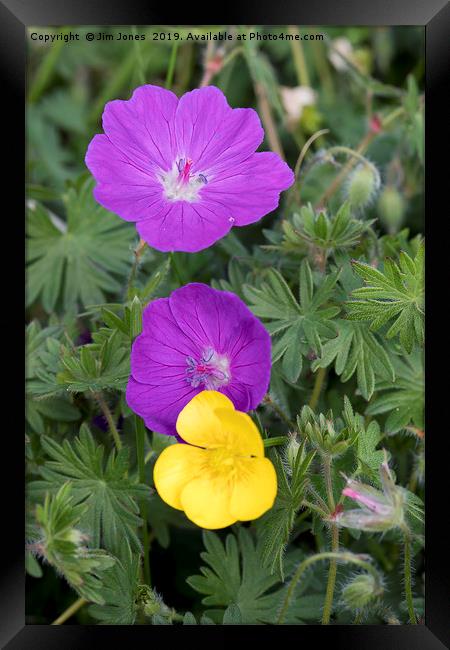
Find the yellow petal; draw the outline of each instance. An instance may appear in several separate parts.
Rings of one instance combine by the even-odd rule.
[[[205,461],[204,455],[208,453],[201,449],[184,444],[180,443],[171,445],[163,450],[155,463],[153,475],[155,486],[160,496],[166,503],[175,508],[182,510],[183,508],[180,499],[180,494],[188,482],[194,479],[201,474]]]
[[[223,435],[221,426],[215,414],[215,410],[219,408],[234,412],[234,406],[230,399],[221,393],[214,391],[203,391],[198,394],[183,408],[178,417],[176,427],[178,434],[188,443],[202,447],[214,448],[223,444]]]
[[[226,527],[236,522],[236,517],[231,514],[229,509],[232,486],[226,478],[222,479],[203,477],[189,482],[183,490],[181,496],[181,502],[186,515],[189,519],[202,528],[211,529],[217,529]]]
[[[270,460],[266,458],[249,458],[237,460],[237,471],[230,503],[230,511],[235,518],[242,521],[255,519],[259,517],[272,507],[277,493],[277,479],[274,467]]]
[[[262,439],[258,429],[250,417],[246,414],[241,412],[222,409],[215,409],[215,415],[220,422],[222,433],[222,443],[228,449],[233,451],[233,454],[240,456],[252,456],[264,457],[264,447]]]

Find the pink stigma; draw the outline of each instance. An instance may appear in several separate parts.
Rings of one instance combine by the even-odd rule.
[[[187,366],[186,372],[187,376],[187,382],[194,388],[202,386],[207,390],[215,390],[227,384],[231,378],[229,370],[229,362],[227,357],[217,354],[212,348],[208,348],[203,351],[201,359],[197,361],[190,356],[186,358]]]
[[[181,159],[178,163],[179,177],[182,182],[185,183],[189,182],[190,176],[190,172],[193,162],[191,159],[184,160],[186,159]]]

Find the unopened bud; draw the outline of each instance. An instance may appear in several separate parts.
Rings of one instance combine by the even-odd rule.
[[[380,220],[390,234],[395,234],[399,230],[404,218],[405,209],[405,205],[403,197],[394,186],[387,186],[382,191],[378,200],[377,207]]]
[[[382,591],[382,586],[372,574],[362,574],[355,577],[346,585],[342,591],[342,600],[345,607],[351,610],[361,610],[373,600],[381,595]]]
[[[296,462],[297,456],[301,447],[300,443],[296,440],[296,433],[289,433],[289,441],[287,445],[285,450],[286,460],[290,469],[293,470]]]
[[[351,205],[355,208],[362,208],[366,206],[372,201],[380,186],[380,177],[378,171],[373,165],[365,164],[359,164],[356,168],[350,175],[347,183],[346,192],[347,197]]]

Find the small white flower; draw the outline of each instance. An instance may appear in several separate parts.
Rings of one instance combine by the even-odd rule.
[[[281,87],[281,98],[283,106],[286,112],[287,116],[289,122],[297,122],[300,120],[304,107],[314,105],[316,101],[316,92],[311,88],[307,86],[298,86],[296,87]]]
[[[343,57],[352,60],[353,56],[353,48],[351,42],[345,37],[335,38],[331,43],[331,46],[329,54],[329,59],[336,70],[341,71],[347,70],[349,66]]]

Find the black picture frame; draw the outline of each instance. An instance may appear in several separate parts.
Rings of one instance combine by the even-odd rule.
[[[228,3],[226,16],[213,14],[204,3],[179,5],[176,16],[169,16],[167,10],[150,1],[105,2],[90,0],[64,3],[53,0],[0,0],[0,72],[4,115],[2,123],[2,145],[5,168],[4,200],[9,199],[9,209],[4,212],[4,226],[11,229],[4,239],[13,250],[9,262],[3,250],[3,285],[8,313],[20,314],[22,296],[21,287],[13,286],[11,276],[20,277],[23,261],[20,254],[23,233],[24,165],[24,128],[26,40],[25,29],[32,25],[228,24],[375,25],[425,25],[426,44],[426,232],[428,243],[427,268],[427,302],[439,275],[437,264],[445,259],[444,244],[433,232],[433,224],[441,213],[446,218],[448,153],[438,158],[446,146],[444,139],[448,118],[448,92],[450,5],[444,0],[330,0],[323,0],[302,4],[298,1]],[[304,647],[311,641],[349,649],[439,650],[450,645],[450,572],[448,560],[448,538],[444,532],[449,517],[444,501],[447,494],[448,457],[442,450],[442,438],[448,437],[447,427],[433,412],[433,403],[446,405],[445,398],[435,397],[438,387],[430,368],[433,360],[432,345],[444,340],[427,318],[428,338],[426,367],[427,387],[427,431],[431,432],[426,451],[426,542],[426,603],[425,626],[360,626],[244,627],[151,627],[63,626],[25,625],[25,586],[23,544],[23,439],[18,431],[21,397],[22,365],[15,360],[11,365],[9,391],[18,396],[17,408],[9,408],[3,420],[4,447],[8,453],[8,466],[3,459],[2,470],[10,473],[1,506],[2,536],[5,545],[0,582],[0,644],[9,650],[104,647],[112,640],[117,644],[178,640],[182,631],[184,645],[200,641],[224,645],[232,641],[255,643],[261,633],[269,644],[271,636],[278,643],[287,636]],[[21,325],[8,320],[2,338],[4,347],[13,348],[11,337],[20,337]],[[15,349],[23,349],[20,338]]]

